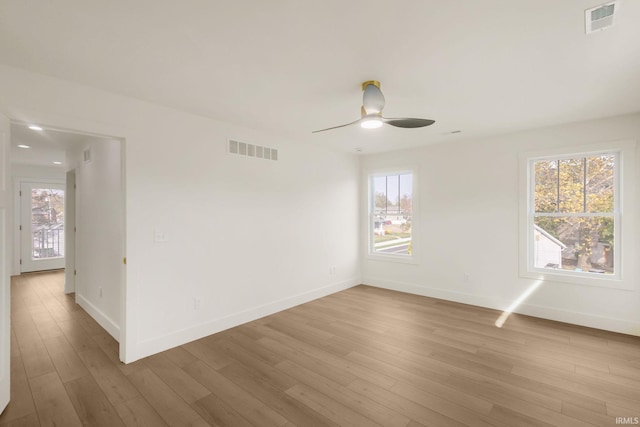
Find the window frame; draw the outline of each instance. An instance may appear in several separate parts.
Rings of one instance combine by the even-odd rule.
[[[401,263],[416,264],[415,227],[416,223],[417,199],[417,181],[415,168],[399,168],[397,169],[386,169],[369,172],[367,175],[367,222],[367,258],[373,260],[396,262]],[[411,254],[384,253],[374,251],[374,242],[373,235],[375,226],[374,222],[375,210],[375,200],[373,179],[381,177],[397,176],[411,174],[411,178],[412,192],[411,196],[412,200],[411,229]]]
[[[634,179],[635,141],[618,141],[584,146],[572,146],[521,153],[520,158],[521,173],[520,194],[521,207],[520,212],[520,277],[574,284],[623,289],[632,289],[631,282],[625,279],[632,276],[633,264],[633,241],[623,238],[623,230],[626,235],[631,234],[635,226],[632,217],[623,217],[624,208],[630,211],[634,196]],[[593,156],[607,153],[615,155],[614,176],[614,207],[611,216],[614,220],[614,273],[605,275],[601,273],[581,272],[534,267],[533,250],[534,246],[535,192],[535,176],[534,165],[537,160],[559,160]],[[595,216],[600,218],[600,214],[582,213],[574,216]],[[569,214],[558,213],[558,216],[573,216]]]

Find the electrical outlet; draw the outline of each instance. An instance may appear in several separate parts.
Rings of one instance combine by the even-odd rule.
[[[201,305],[202,300],[201,299],[200,297],[196,297],[195,299],[194,297],[194,310],[199,310]]]
[[[154,232],[154,241],[157,242],[164,242],[168,241],[168,234],[162,231],[156,230]]]

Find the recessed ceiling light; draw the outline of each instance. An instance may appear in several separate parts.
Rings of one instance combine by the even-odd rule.
[[[35,131],[42,131],[43,129],[42,127],[35,125],[29,125],[28,128]]]
[[[56,165],[60,165],[63,163],[59,161],[53,161],[52,163]]]
[[[20,148],[26,149],[31,148],[31,146],[23,144],[18,144],[17,147]]]

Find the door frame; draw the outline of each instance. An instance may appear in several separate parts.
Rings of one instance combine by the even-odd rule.
[[[19,193],[20,192],[22,183],[33,182],[48,184],[64,185],[64,182],[58,179],[25,177],[19,176],[13,178],[13,222],[12,226],[14,231],[13,238],[13,256],[12,275],[20,275],[21,271],[20,260],[22,252],[21,232],[20,228],[21,222],[21,199]]]
[[[76,172],[76,168],[66,171],[65,188],[65,280],[64,293],[69,294],[75,292],[76,247]]]
[[[126,137],[116,135],[122,132],[113,132],[107,129],[92,132],[81,129],[101,127],[95,123],[81,120],[65,125],[54,124],[60,120],[58,116],[41,119],[39,114],[31,114],[32,118],[29,122],[8,116],[10,123],[25,125],[36,123],[46,129],[116,140],[120,142],[121,180],[122,220],[122,247],[123,261],[126,260],[127,241],[126,168]],[[135,330],[133,323],[136,317],[134,310],[128,310],[128,303],[131,291],[127,286],[127,271],[125,262],[121,276],[121,311],[119,341],[119,359],[124,362],[136,360],[135,351],[135,340],[133,334],[127,334],[128,330]],[[16,259],[15,244],[11,243],[15,234],[20,232],[16,227],[13,234],[4,241],[9,245],[7,250],[11,252],[11,246],[14,247],[13,260],[12,265],[7,260],[7,277],[11,271],[15,274],[19,274],[19,257]],[[15,206],[15,198],[9,198]],[[11,211],[12,216],[15,215],[15,207]],[[75,220],[77,221],[77,211]]]
[[[10,400],[11,356],[11,331],[10,327],[11,295],[10,264],[13,235],[10,230],[13,212],[11,208],[12,200],[10,193],[11,189],[10,178],[10,148],[11,140],[9,119],[0,113],[0,413],[4,411]]]
[[[22,264],[25,247],[26,237],[21,233],[30,231],[30,229],[25,228],[29,226],[24,224],[23,219],[24,212],[23,211],[24,206],[23,204],[24,200],[20,194],[23,184],[34,184],[53,185],[58,186],[65,190],[65,207],[66,205],[66,185],[64,181],[51,179],[25,178],[20,177],[15,179],[14,185],[17,187],[17,191],[14,191],[14,201],[15,205],[14,214],[14,228],[19,232],[17,240],[14,237],[14,245],[17,251],[18,259],[14,260],[14,264],[17,260],[18,274],[22,274]],[[65,250],[65,257],[63,257],[63,268],[66,268],[66,248]],[[64,225],[66,230],[67,223],[65,214],[65,221]],[[44,271],[48,269],[44,269],[42,270],[33,270],[36,271]]]

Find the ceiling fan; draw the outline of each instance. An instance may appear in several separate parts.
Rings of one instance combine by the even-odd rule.
[[[380,81],[371,80],[362,83],[363,97],[363,103],[361,109],[361,118],[351,123],[314,131],[311,133],[316,133],[348,126],[359,123],[362,128],[371,129],[378,128],[385,124],[402,128],[416,128],[425,127],[434,124],[435,120],[415,118],[386,118],[382,116],[382,110],[385,104],[385,99],[380,89]]]

